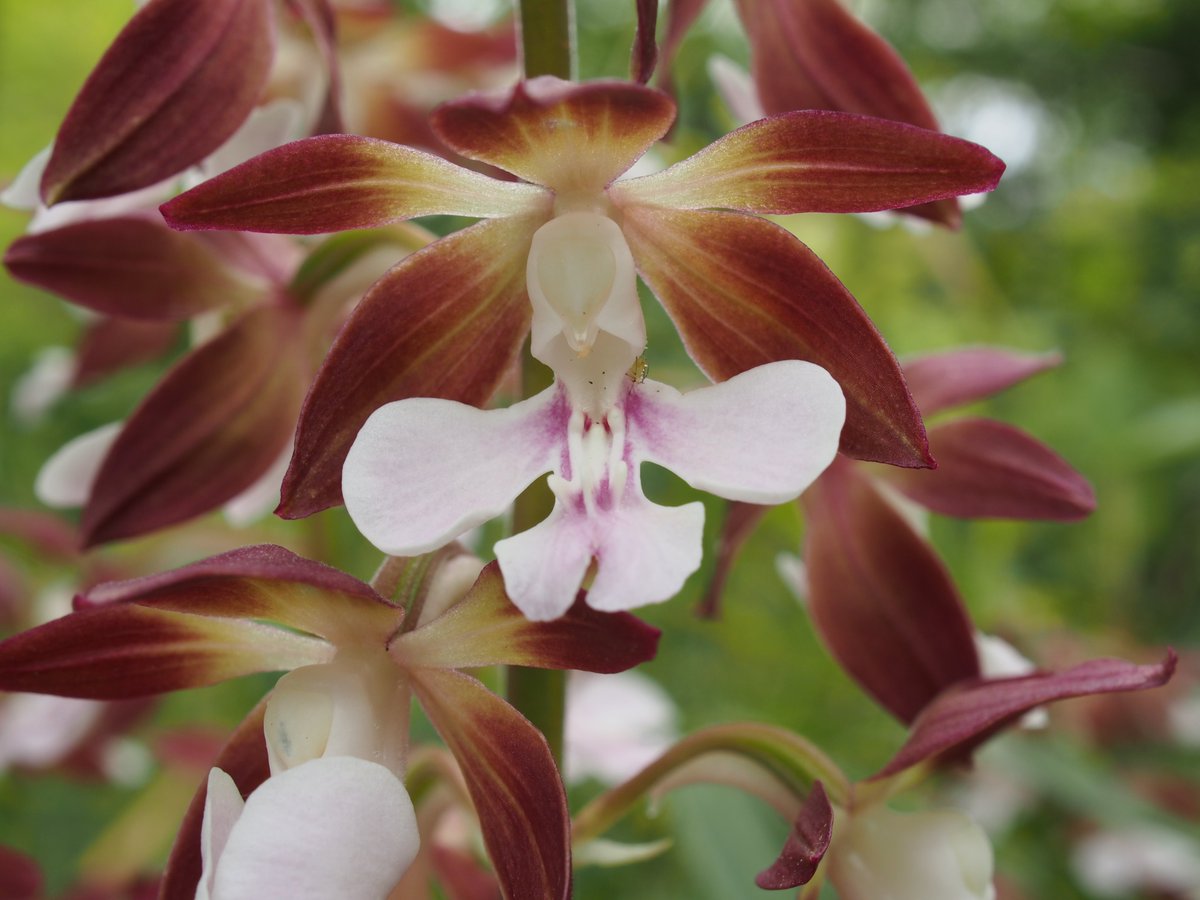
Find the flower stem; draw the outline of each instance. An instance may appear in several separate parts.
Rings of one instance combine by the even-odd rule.
[[[570,80],[574,73],[575,45],[574,0],[519,0],[519,33],[525,77],[532,78],[541,75],[551,75]]]
[[[525,77],[552,75],[565,79],[573,78],[575,57],[574,0],[519,0],[519,32]],[[561,764],[562,758],[565,705],[565,672],[512,666],[507,671],[506,693],[510,702],[543,733],[556,760]],[[513,533],[519,533],[542,521],[552,509],[552,496],[543,483],[537,483],[523,493],[514,504]],[[532,396],[549,385],[553,379],[548,369],[531,357],[527,348],[522,363],[522,396]]]

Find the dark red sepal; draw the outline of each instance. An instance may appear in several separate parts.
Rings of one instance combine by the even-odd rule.
[[[980,674],[972,624],[947,570],[928,543],[920,537],[853,462],[840,456],[803,497],[806,513],[805,561],[808,568],[810,614],[823,640],[846,671],[886,709],[902,721],[910,723],[931,700],[949,686]]]
[[[816,781],[807,796],[795,820],[784,847],[775,863],[756,877],[757,886],[766,890],[791,889],[808,883],[813,877],[830,844],[833,827],[833,810],[821,781]]]
[[[564,788],[552,755],[543,735],[514,709],[470,676],[453,670],[419,669],[412,671],[412,684],[422,706],[458,761],[477,812],[488,852],[507,900],[565,900],[571,893],[571,827]]]
[[[274,56],[274,9],[270,0],[152,0],[131,19],[88,78],[64,120],[42,179],[41,192],[46,203],[113,196],[146,187],[181,172],[213,152],[237,130],[259,99]]]
[[[1143,690],[1163,685],[1173,677],[1177,662],[1177,654],[1170,649],[1160,664],[1138,665],[1119,659],[1099,659],[1086,662],[1061,672],[1041,672],[1017,678],[981,679],[955,686],[937,697],[917,718],[903,747],[874,778],[885,778],[926,760],[956,761],[968,755],[980,744],[1030,710],[1049,702],[1095,694]]]

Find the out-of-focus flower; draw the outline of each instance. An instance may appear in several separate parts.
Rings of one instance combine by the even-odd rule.
[[[564,776],[569,781],[580,781],[591,777],[611,786],[631,777],[664,752],[677,738],[676,708],[668,695],[657,683],[635,671],[610,675],[573,673],[568,680],[564,733]]]
[[[1083,838],[1072,851],[1071,861],[1076,877],[1093,894],[1100,897],[1120,897],[1136,892],[1160,892],[1189,900],[1200,897],[1200,843],[1188,836],[1160,827],[1141,826],[1137,827],[1096,831]]]
[[[755,122],[664,171],[639,178],[618,179],[670,126],[676,110],[667,95],[638,85],[605,81],[575,85],[546,76],[521,83],[508,94],[472,96],[440,106],[431,120],[440,138],[461,155],[505,169],[523,182],[497,181],[409,148],[347,135],[314,138],[271,151],[186,193],[162,208],[175,227],[314,233],[373,226],[439,212],[488,220],[436,242],[380,279],[343,329],[304,406],[281,513],[302,516],[337,503],[340,470],[349,446],[369,414],[388,401],[430,395],[479,405],[488,399],[528,329],[527,269],[534,233],[553,218],[582,213],[611,222],[632,254],[633,264],[679,326],[687,349],[707,375],[719,381],[768,362],[801,358],[825,367],[846,393],[849,411],[841,446],[849,453],[903,465],[926,465],[923,430],[889,350],[849,293],[795,236],[753,214],[883,209],[992,188],[1003,165],[979,146],[906,125],[827,111],[792,113]]]

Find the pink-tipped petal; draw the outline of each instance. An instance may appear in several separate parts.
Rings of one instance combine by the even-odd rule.
[[[852,461],[839,458],[805,495],[806,527],[805,559],[809,584],[808,608],[820,635],[844,669],[885,708],[902,721],[909,722],[943,689],[980,674],[972,624],[943,563]]]
[[[682,394],[666,385],[646,380],[632,389],[626,407],[631,439],[645,459],[661,464],[695,487],[724,498],[759,504],[777,504],[796,498],[831,462],[836,454],[845,415],[845,402],[840,388],[823,368],[798,360],[787,360],[756,367],[721,383]]]
[[[926,355],[904,362],[903,370],[913,397],[925,416],[931,416],[946,409],[983,399],[1006,389],[1034,375],[1062,364],[1062,355],[1057,353],[1027,354],[1001,348],[981,346],[957,349]]]
[[[552,755],[542,734],[515,710],[473,678],[453,670],[423,669],[413,671],[413,687],[426,713],[458,761],[478,815],[487,850],[506,897],[515,900],[566,900],[571,894],[570,821],[564,789]]]
[[[1072,521],[1087,517],[1096,507],[1096,498],[1090,483],[1057,453],[1024,432],[1000,422],[978,417],[949,422],[929,430],[930,448],[940,466],[935,470],[889,470],[884,475],[903,493],[934,512],[962,518],[1006,518],[1032,520]]]
[[[154,184],[200,161],[233,134],[259,99],[273,60],[275,34],[273,4],[267,0],[154,0],[135,15],[103,57],[76,98],[58,134],[40,186],[45,202],[113,196]]]
[[[7,249],[3,262],[15,279],[41,288],[81,306],[103,314],[149,320],[186,319],[213,308],[243,304],[255,298],[265,287],[235,273],[209,248],[191,236],[175,233],[163,224],[144,217],[124,217],[85,221],[19,238]]]
[[[448,400],[416,398],[388,404],[375,411],[364,425],[347,455],[342,477],[342,491],[347,510],[360,532],[380,550],[394,556],[413,556],[436,549],[470,529],[500,514],[538,476],[550,470],[560,452],[568,414],[564,395],[556,386],[505,409],[486,411]]]
[[[786,359],[802,359],[820,365],[836,380],[847,400],[846,423],[841,436],[841,451],[850,455],[912,468],[931,465],[922,420],[907,390],[897,361],[861,307],[815,254],[784,229],[754,216],[720,212],[690,212],[632,206],[625,208],[623,228],[640,273],[672,317],[692,358],[713,380],[723,380],[763,364]]]
[[[294,234],[316,234],[383,225],[423,215],[449,214],[479,217],[508,216],[536,211],[547,204],[546,191],[529,185],[502,182],[455,165],[429,153],[375,139],[351,135],[325,135],[287,144],[242,163],[163,205],[162,214],[170,225],[178,229],[223,229]]]
[[[528,181],[548,186],[559,192],[599,192],[641,157],[654,142],[664,135],[674,120],[675,105],[667,95],[642,85],[616,81],[600,81],[577,84],[547,76],[518,83],[512,90],[491,94],[474,94],[443,105],[433,112],[432,123],[439,137],[450,147],[466,157],[495,165]]]
[[[551,622],[535,623],[526,618],[507,597],[497,563],[487,566],[465,597],[444,614],[427,624],[399,636],[389,647],[393,657],[406,666],[453,668],[473,668],[502,664],[613,673],[623,671],[655,657],[660,632],[627,613],[601,614],[578,600],[565,615]]]
[[[310,761],[269,778],[248,797],[243,812],[233,826],[218,863],[214,883],[214,896],[234,900],[283,896],[297,900],[328,900],[333,897],[349,900],[375,900],[388,895],[415,857],[420,842],[414,808],[402,782],[380,764],[353,757],[328,757]]]
[[[786,214],[806,212],[865,212],[894,209],[995,188],[1005,164],[979,145],[914,126],[863,116],[824,111],[802,111],[773,116],[746,125],[660,173],[620,182],[610,190],[620,204],[645,204],[682,209],[722,208],[764,214]]]
[[[530,308],[525,286],[525,265],[531,237],[540,220],[487,221],[442,239],[409,257],[387,273],[360,302],[335,341],[306,398],[296,430],[295,452],[283,486],[280,516],[298,518],[340,503],[342,467],[348,450],[368,416],[386,403],[412,397],[439,397],[480,406],[490,398],[529,329]]]
[[[999,679],[980,679],[954,687],[936,698],[913,724],[908,740],[898,753],[874,778],[888,777],[926,759],[959,759],[999,730],[1016,721],[1027,711],[1054,701],[1095,694],[1143,690],[1161,686],[1170,680],[1176,668],[1177,655],[1169,650],[1161,664],[1138,665],[1119,659],[1099,659],[1086,662],[1061,672],[1043,672],[1023,677]]]

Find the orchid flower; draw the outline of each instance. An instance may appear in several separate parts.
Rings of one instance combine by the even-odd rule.
[[[710,726],[686,736],[636,775],[591,801],[574,817],[574,837],[581,847],[596,839],[643,798],[658,799],[664,793],[694,783],[712,783],[732,786],[760,797],[794,824],[779,858],[755,879],[760,888],[782,890],[803,886],[800,900],[815,900],[827,879],[842,900],[873,900],[884,895],[902,900],[993,900],[993,852],[984,831],[966,815],[946,809],[899,814],[887,805],[892,795],[915,786],[937,768],[968,760],[978,746],[1026,713],[1049,702],[1098,694],[1144,690],[1165,684],[1173,676],[1177,657],[1170,651],[1161,664],[1140,666],[1116,659],[1092,660],[1061,672],[1038,672],[1018,677],[980,679],[956,685],[937,696],[913,723],[905,743],[879,773],[855,784],[823,751],[805,738],[775,726],[747,722]]]
[[[341,468],[352,441],[371,412],[388,402],[410,397],[439,397],[477,405],[488,400],[527,332],[530,306],[525,280],[537,231],[562,219],[582,216],[598,228],[622,266],[627,257],[672,316],[693,359],[716,381],[767,363],[800,358],[822,366],[839,382],[849,401],[844,451],[901,465],[928,465],[923,429],[891,353],[853,298],[816,257],[790,233],[753,214],[880,210],[993,188],[1003,165],[977,145],[902,124],[831,112],[802,112],[762,119],[727,136],[657,175],[618,179],[672,124],[676,107],[664,93],[620,81],[572,84],[547,76],[520,83],[507,93],[470,95],[435,109],[431,124],[445,145],[467,158],[497,166],[521,180],[494,180],[415,149],[350,135],[326,135],[272,150],[164,204],[163,213],[174,227],[319,234],[443,212],[486,220],[443,239],[394,268],[376,284],[347,323],[306,399],[280,513],[295,518],[338,503]],[[561,223],[544,236],[556,246],[570,226]]]
[[[566,898],[570,881],[567,809],[562,785],[545,739],[526,719],[460,669],[505,663],[614,673],[653,656],[658,633],[627,614],[598,614],[582,604],[553,624],[530,623],[507,600],[496,566],[487,566],[463,599],[427,623],[352,577],[274,546],[238,549],[161,575],[99,585],[77,599],[77,611],[0,643],[0,688],[99,699],[129,698],[206,685],[253,672],[292,670],[244,721],[216,762],[211,803],[202,788],[190,807],[165,876],[163,897],[192,898],[201,882],[214,898],[254,896],[261,866],[273,872],[303,847],[356,848],[346,860],[332,860],[327,852],[307,864],[329,863],[342,878],[355,858],[372,868],[352,876],[377,887],[392,877],[414,847],[403,783],[410,692],[416,697],[460,764],[498,878],[509,896]],[[369,835],[345,816],[361,816],[358,806],[333,801],[344,790],[398,828]],[[414,608],[425,593],[439,591],[426,580],[415,587]],[[325,829],[351,829],[336,840]],[[243,809],[234,793],[249,797]]]
[[[527,616],[541,621],[558,617],[571,606],[594,560],[595,575],[588,590],[588,603],[598,610],[626,609],[671,598],[700,563],[704,507],[698,502],[671,509],[648,501],[641,489],[640,464],[646,460],[664,465],[692,484],[727,498],[776,504],[796,497],[833,459],[844,420],[844,402],[838,386],[820,367],[793,359],[765,365],[683,396],[665,384],[628,376],[645,345],[645,326],[638,300],[632,258],[615,222],[595,212],[578,211],[554,217],[533,236],[527,275],[533,308],[532,353],[554,369],[558,382],[536,396],[506,409],[483,411],[449,400],[418,398],[387,404],[371,415],[347,457],[342,482],[348,512],[364,535],[387,554],[406,556],[432,550],[503,511],[532,480],[548,470],[556,504],[549,517],[534,528],[496,543],[495,550],[511,599]]]

